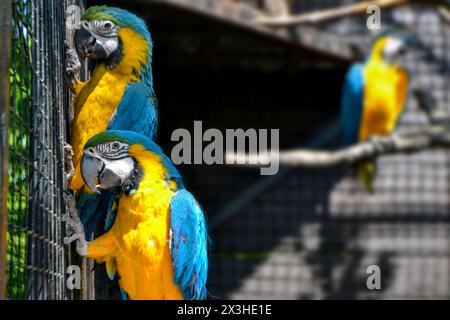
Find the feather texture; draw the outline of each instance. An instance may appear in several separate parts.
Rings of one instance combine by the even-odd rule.
[[[128,85],[121,101],[111,119],[107,127],[108,130],[124,130],[138,132],[152,139],[155,139],[157,128],[157,101],[152,88],[141,82],[135,82]]]
[[[358,141],[359,131],[361,122],[361,118],[363,106],[364,80],[363,66],[360,64],[354,64],[350,69],[346,77],[341,98],[341,123],[343,130],[344,138],[344,142],[349,145]]]
[[[107,129],[116,129],[136,131],[154,139],[157,129],[157,104],[153,87],[151,71],[152,42],[150,34],[144,22],[133,14],[121,9],[103,6],[89,8],[81,18],[87,20],[111,20],[120,26],[119,35],[122,44],[123,58],[114,68],[108,69],[101,61],[95,68],[91,80],[79,86],[80,90],[75,98],[75,115],[72,127],[72,135],[71,142],[74,152],[75,173],[70,186],[74,190],[81,190],[83,183],[79,166],[85,143],[94,135]],[[110,192],[100,196],[83,189],[80,193],[77,203],[77,208],[88,235],[92,234],[98,221],[108,218],[105,228],[108,229],[114,219],[115,211],[110,209],[115,198]]]
[[[353,144],[367,139],[374,135],[383,135],[391,133],[395,128],[406,103],[409,92],[409,73],[396,65],[386,63],[383,58],[382,51],[387,41],[387,36],[383,35],[375,41],[364,65],[360,64],[352,65],[346,77],[341,98],[341,119],[345,145]],[[373,182],[376,172],[376,165],[371,161],[365,161],[358,164],[358,175],[363,182],[367,190],[373,191]]]
[[[206,298],[206,282],[208,266],[207,253],[207,244],[208,240],[206,230],[204,215],[200,207],[192,195],[187,190],[180,190],[171,198],[170,214],[171,244],[171,251],[174,268],[174,279],[175,283],[179,284],[184,295],[185,299],[193,300],[191,299],[200,300]]]
[[[120,286],[130,299],[203,299],[207,296],[205,286],[208,266],[207,255],[207,231],[203,212],[191,194],[185,190],[180,175],[170,160],[154,142],[146,137],[135,132],[110,130],[93,137],[86,143],[86,148],[107,142],[117,141],[129,144],[129,153],[143,170],[143,177],[136,192],[131,195],[119,194],[117,216],[111,229],[103,235],[89,243],[87,251],[89,256],[100,262],[110,263],[108,270],[117,270]]]

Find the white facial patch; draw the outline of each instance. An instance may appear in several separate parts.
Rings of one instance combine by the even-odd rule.
[[[388,38],[387,42],[383,50],[383,54],[384,58],[389,60],[391,61],[395,59],[403,48],[404,47],[404,43],[401,39],[395,38]]]
[[[118,32],[120,28],[110,21],[94,20],[89,22],[89,21],[82,20],[80,26],[95,36],[96,42],[102,46],[108,56],[117,49],[119,45],[118,36]]]

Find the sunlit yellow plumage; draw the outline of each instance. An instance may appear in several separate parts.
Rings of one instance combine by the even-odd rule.
[[[348,145],[367,140],[372,136],[390,134],[394,130],[406,103],[409,87],[409,76],[407,71],[397,64],[404,42],[387,34],[376,39],[364,64],[356,63],[350,67],[345,80],[341,100],[341,120],[343,128],[344,142]],[[373,183],[376,173],[376,167],[374,161],[364,160],[357,163],[358,174],[368,191],[373,191]]]
[[[369,61],[364,70],[364,75],[365,85],[364,90],[363,111],[359,133],[359,140],[364,141],[372,135],[382,135],[390,133],[394,130],[396,124],[399,116],[403,110],[408,93],[408,76],[406,71],[394,65],[388,65],[383,60],[380,52],[385,43],[386,39],[382,39],[376,45]]]
[[[363,111],[361,117],[361,123],[358,136],[359,141],[363,141],[374,135],[384,135],[389,134],[394,130],[400,115],[404,107],[408,93],[408,75],[406,71],[395,65],[388,64],[384,61],[381,53],[389,38],[385,37],[378,40],[374,46],[372,53],[368,62],[363,69],[365,86],[364,87]],[[371,161],[361,161],[358,165],[358,175],[364,184],[367,190],[373,191],[373,182],[376,172],[375,162]]]
[[[123,59],[114,69],[107,69],[104,63],[97,65],[91,79],[87,82],[78,84],[75,91],[76,96],[74,102],[74,119],[72,124],[71,145],[74,152],[74,156],[73,160],[75,168],[75,172],[70,185],[70,189],[77,190],[83,186],[79,165],[84,144],[94,135],[106,130],[107,126],[112,114],[119,104],[122,98],[128,84],[139,80],[137,72],[143,64],[147,63],[148,55],[148,45],[144,38],[136,32],[128,28],[120,28],[119,35],[122,40],[123,52]]]
[[[139,145],[132,145],[129,150],[130,155],[134,157],[142,166],[144,174],[138,190],[132,196],[120,195],[118,212],[113,226],[107,233],[89,243],[88,249],[88,256],[95,259],[99,262],[107,262],[108,273],[117,271],[120,275],[119,283],[130,299],[184,299],[179,286],[174,284],[174,274],[169,245],[170,234],[170,199],[174,196],[173,185],[166,184],[164,175],[166,172],[158,157]]]

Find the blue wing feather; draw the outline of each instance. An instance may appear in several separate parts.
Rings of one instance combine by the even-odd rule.
[[[77,206],[77,211],[84,226],[86,236],[90,237],[95,229],[97,220],[97,218],[95,217],[100,210],[99,209],[102,201],[102,197],[96,194],[92,194],[88,193],[84,188],[77,200],[76,208]]]
[[[128,85],[122,99],[108,125],[107,130],[124,130],[136,132],[148,137],[153,140],[156,134],[157,128],[157,102],[152,88],[142,82],[136,82]]]
[[[207,249],[208,251],[208,239],[204,214],[202,210],[191,193],[183,189],[176,192],[171,201],[170,213],[171,243],[171,249],[174,271],[174,282],[179,285],[186,300],[201,300],[206,298],[206,282],[208,266]]]
[[[344,139],[345,144],[349,145],[358,141],[358,135],[360,127],[363,108],[364,90],[364,80],[363,65],[359,64],[354,64],[347,74],[344,85],[341,98],[341,123],[343,131]]]

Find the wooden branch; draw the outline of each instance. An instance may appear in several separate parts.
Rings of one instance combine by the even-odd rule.
[[[360,3],[329,9],[296,15],[273,17],[260,17],[255,20],[256,23],[275,28],[284,27],[293,27],[306,24],[314,24],[346,17],[362,15],[366,14],[368,6],[377,5],[381,9],[388,9],[413,3],[419,3],[437,5],[448,8],[449,4],[449,0],[374,0],[372,1],[364,1]]]
[[[290,7],[288,1],[290,0],[265,0],[265,10],[269,12],[272,16],[289,16],[290,14]]]
[[[388,136],[374,136],[367,141],[356,144],[352,146],[332,151],[319,151],[300,149],[260,154],[226,153],[226,164],[238,165],[238,163],[246,163],[238,166],[253,167],[263,167],[272,161],[278,161],[280,165],[289,167],[322,168],[354,163],[364,159],[373,159],[385,155],[411,153],[421,151],[432,148],[450,148],[450,114],[439,111],[436,107],[436,100],[427,92],[416,88],[413,92],[418,101],[418,105],[427,115],[430,121],[429,125],[400,134],[395,133]]]
[[[437,126],[433,125],[422,129],[418,129],[404,134],[395,134],[388,136],[374,136],[367,141],[345,148],[334,151],[317,151],[302,149],[287,151],[281,151],[272,155],[244,154],[226,154],[227,164],[234,160],[237,167],[237,163],[247,163],[239,166],[259,168],[265,166],[277,157],[281,166],[294,167],[314,168],[316,169],[354,163],[364,159],[373,159],[383,155],[387,155],[403,153],[411,153],[433,148],[450,148],[450,117],[448,121],[449,126]]]

